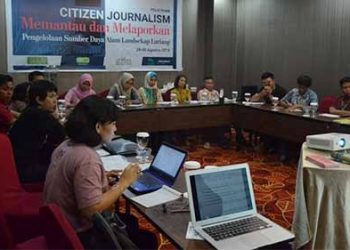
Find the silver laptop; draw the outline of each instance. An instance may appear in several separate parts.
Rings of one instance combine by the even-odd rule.
[[[188,193],[191,215],[191,219],[195,229],[200,235],[217,249],[252,249],[273,244],[284,241],[290,240],[294,238],[293,234],[266,218],[257,213],[251,178],[248,164],[244,163],[211,169],[206,169],[186,172],[186,182]]]

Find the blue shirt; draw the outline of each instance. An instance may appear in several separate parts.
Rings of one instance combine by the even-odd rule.
[[[296,104],[305,105],[310,105],[310,103],[314,102],[318,103],[318,99],[317,95],[313,90],[309,89],[306,92],[302,97],[300,94],[298,88],[295,88],[291,90],[282,98],[281,102],[282,101],[284,101],[293,105],[298,105]]]

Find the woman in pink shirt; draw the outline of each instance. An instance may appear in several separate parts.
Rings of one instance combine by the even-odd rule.
[[[79,81],[76,85],[76,86],[70,89],[65,96],[65,100],[68,107],[73,107],[77,105],[80,101],[86,97],[91,95],[95,95],[96,93],[93,89],[93,77],[89,74],[84,74],[80,76]]]
[[[137,164],[131,164],[123,171],[117,184],[113,186],[109,185],[109,177],[115,177],[117,173],[113,172],[105,172],[100,158],[94,148],[103,142],[107,142],[111,140],[116,130],[117,109],[113,102],[99,96],[93,95],[82,100],[75,108],[69,116],[65,125],[67,134],[69,138],[57,147],[52,155],[51,162],[46,177],[44,189],[44,200],[46,204],[51,203],[57,204],[62,210],[77,232],[83,244],[86,249],[95,249],[112,248],[106,244],[107,240],[102,236],[104,235],[93,226],[92,217],[95,213],[113,209],[115,203],[119,198],[127,187],[137,179],[140,169]],[[141,229],[129,236],[136,244],[134,237],[141,238]]]

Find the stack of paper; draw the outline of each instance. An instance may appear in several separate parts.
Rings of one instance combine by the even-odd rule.
[[[101,157],[104,169],[107,171],[116,170],[124,170],[129,164],[126,157],[118,155],[113,155],[111,156]]]
[[[182,193],[179,192],[165,185],[164,184],[162,188],[150,193],[133,197],[132,200],[141,205],[147,208],[155,206],[172,201],[176,200],[182,196]]]

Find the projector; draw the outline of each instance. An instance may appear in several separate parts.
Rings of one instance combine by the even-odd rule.
[[[348,134],[336,133],[325,133],[327,134],[322,134],[312,135],[306,136],[306,143],[309,148],[319,149],[323,150],[332,151],[336,151],[345,150],[350,148],[350,135]]]

